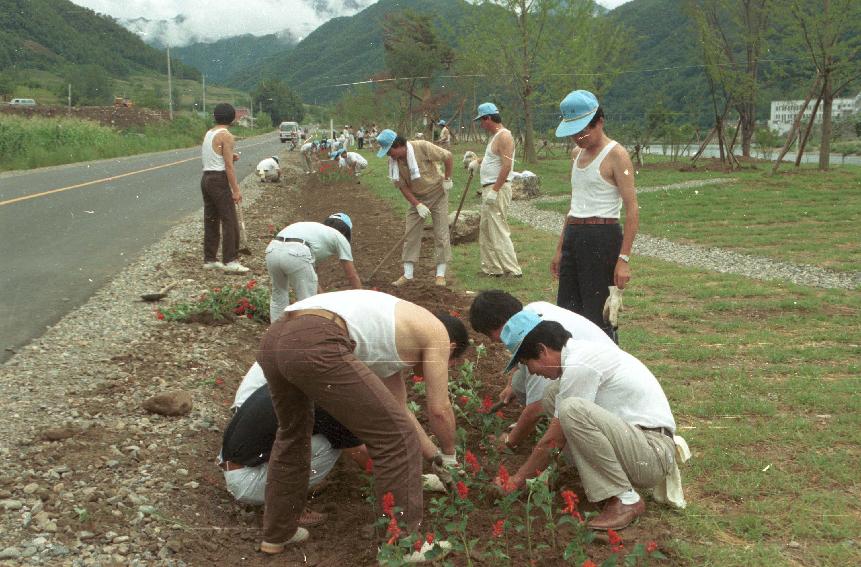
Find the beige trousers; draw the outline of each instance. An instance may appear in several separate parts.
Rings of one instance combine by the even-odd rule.
[[[441,186],[429,195],[421,197],[420,201],[430,209],[433,224],[435,259],[436,264],[448,263],[452,256],[449,235],[448,212],[448,197]],[[407,212],[405,231],[406,237],[403,247],[402,262],[418,262],[421,246],[423,227],[425,220],[420,217],[415,207],[411,206]]]
[[[480,210],[480,223],[479,238],[481,269],[486,275],[502,275],[506,273],[514,275],[523,275],[518,262],[511,238],[511,233],[507,220],[507,212],[512,199],[512,189],[510,183],[505,183],[500,190],[495,201],[487,201],[486,198],[493,189],[489,186],[484,188],[482,192],[482,204]]]

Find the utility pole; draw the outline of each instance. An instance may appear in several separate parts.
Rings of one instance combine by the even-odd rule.
[[[71,83],[69,83],[68,86],[68,111],[70,114],[71,110]]]
[[[202,111],[205,116],[206,113],[206,90],[205,75],[202,75]]]
[[[168,44],[167,49],[167,66],[168,80],[169,102],[169,118],[172,122],[173,118],[172,79],[171,74],[170,48]]]

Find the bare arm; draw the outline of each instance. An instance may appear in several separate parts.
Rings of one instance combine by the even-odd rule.
[[[527,460],[510,479],[512,486],[507,488],[514,489],[522,487],[525,483],[526,479],[536,476],[546,468],[549,462],[553,450],[563,448],[566,442],[559,420],[553,417],[546,433],[538,443]]]
[[[492,149],[497,155],[501,156],[501,166],[499,174],[495,182],[492,187],[493,190],[498,192],[506,182],[509,175],[512,169],[513,164],[514,146],[514,140],[510,133],[505,133],[495,141],[496,147]]]
[[[626,151],[620,145],[614,148],[615,158],[612,163],[614,181],[619,190],[625,210],[625,223],[620,254],[630,255],[639,226],[639,212],[634,180],[634,171],[632,163]],[[620,258],[617,258],[614,274],[614,283],[620,289],[624,289],[631,276],[629,264]]]
[[[536,425],[543,413],[543,408],[541,400],[527,405],[522,411],[514,428],[509,432],[507,440],[510,447],[515,447],[523,443],[526,439],[534,430]]]
[[[347,260],[341,260],[340,262],[343,270],[353,289],[362,289],[362,283],[358,273],[354,265],[353,261]]]
[[[424,458],[429,460],[435,456],[438,450],[436,446],[431,440],[413,413],[406,408],[406,404],[407,398],[405,384],[401,372],[399,372],[382,380],[386,386],[396,399],[405,409],[418,434],[422,452]]]
[[[234,153],[235,143],[233,136],[227,130],[219,133],[213,143],[221,148],[221,152],[215,151],[221,154],[225,165],[225,171],[234,202],[238,203],[241,202],[242,197],[236,176],[234,162],[239,157]]]

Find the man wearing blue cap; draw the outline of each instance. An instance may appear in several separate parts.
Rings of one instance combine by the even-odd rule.
[[[571,184],[572,188],[571,204],[551,265],[551,271],[559,280],[557,304],[584,316],[599,326],[617,343],[616,318],[621,305],[621,293],[631,276],[629,265],[631,252],[639,221],[633,166],[625,148],[604,134],[604,114],[595,96],[588,91],[574,90],[560,104],[563,118],[556,131],[556,137],[571,137],[577,146],[572,150]],[[620,211],[623,204],[625,208],[624,234],[619,225]]]
[[[428,216],[432,216],[435,250],[436,268],[435,285],[445,286],[447,262],[451,259],[448,218],[448,194],[453,185],[451,179],[453,164],[451,152],[430,142],[421,140],[408,141],[390,129],[385,129],[375,138],[380,147],[377,157],[389,157],[388,176],[411,205],[407,212],[402,258],[404,273],[392,285],[399,287],[412,281],[414,274],[414,265],[419,259],[424,221]],[[443,164],[444,174],[440,174],[438,164]]]
[[[498,108],[493,103],[488,102],[480,104],[474,121],[480,121],[480,126],[491,136],[484,155],[480,160],[480,180],[482,188],[482,202],[480,210],[479,244],[480,248],[481,271],[486,275],[497,277],[505,275],[522,277],[522,271],[519,265],[510,235],[510,230],[507,220],[507,213],[512,197],[511,179],[515,153],[514,141],[510,131],[502,124]]]
[[[668,501],[678,507],[685,507],[676,461],[676,444],[680,446],[682,454],[688,449],[684,440],[674,436],[676,425],[667,399],[655,376],[635,357],[613,346],[593,341],[574,340],[569,332],[558,322],[545,320],[533,311],[523,310],[509,319],[501,333],[501,339],[513,355],[507,369],[519,363],[526,365],[530,373],[556,381],[545,390],[544,409],[553,416],[548,429],[527,460],[502,488],[508,491],[517,489],[547,466],[553,450],[564,448],[573,460],[589,502],[605,502],[602,512],[588,523],[589,527],[598,530],[622,530],[645,511],[645,503],[634,488],[656,488],[656,493],[673,495]]]
[[[350,243],[352,227],[351,219],[345,212],[331,214],[323,223],[311,222],[296,222],[286,227],[277,234],[266,248],[266,262],[272,285],[272,291],[270,303],[270,319],[273,324],[290,304],[289,289],[293,288],[296,302],[322,292],[315,269],[316,262],[337,254],[345,275],[353,289],[362,289],[362,282],[354,265]]]
[[[440,119],[437,125],[441,127],[437,141],[438,145],[447,149],[451,146],[451,134],[446,122],[447,121]]]

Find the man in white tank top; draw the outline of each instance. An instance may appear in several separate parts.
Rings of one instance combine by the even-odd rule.
[[[571,208],[566,218],[551,265],[551,273],[560,280],[556,304],[582,315],[600,327],[618,344],[616,328],[604,318],[605,302],[610,309],[610,286],[623,290],[631,277],[629,265],[630,256],[639,221],[633,166],[626,150],[604,133],[604,114],[595,96],[587,91],[577,90],[569,93],[560,105],[563,118],[556,131],[557,137],[571,137],[576,145],[572,152],[571,182],[572,186]],[[618,224],[622,204],[625,208],[624,234]],[[614,289],[612,299],[619,298],[615,310],[620,306],[621,300]]]
[[[487,102],[478,106],[478,115],[473,119],[480,122],[480,126],[492,136],[486,148],[484,157],[480,159],[480,179],[482,188],[482,203],[480,211],[480,225],[479,238],[481,270],[485,275],[497,277],[505,275],[521,277],[522,271],[519,265],[510,235],[510,230],[507,220],[507,212],[512,199],[511,176],[515,153],[514,141],[510,131],[503,126],[498,109],[495,104]]]

